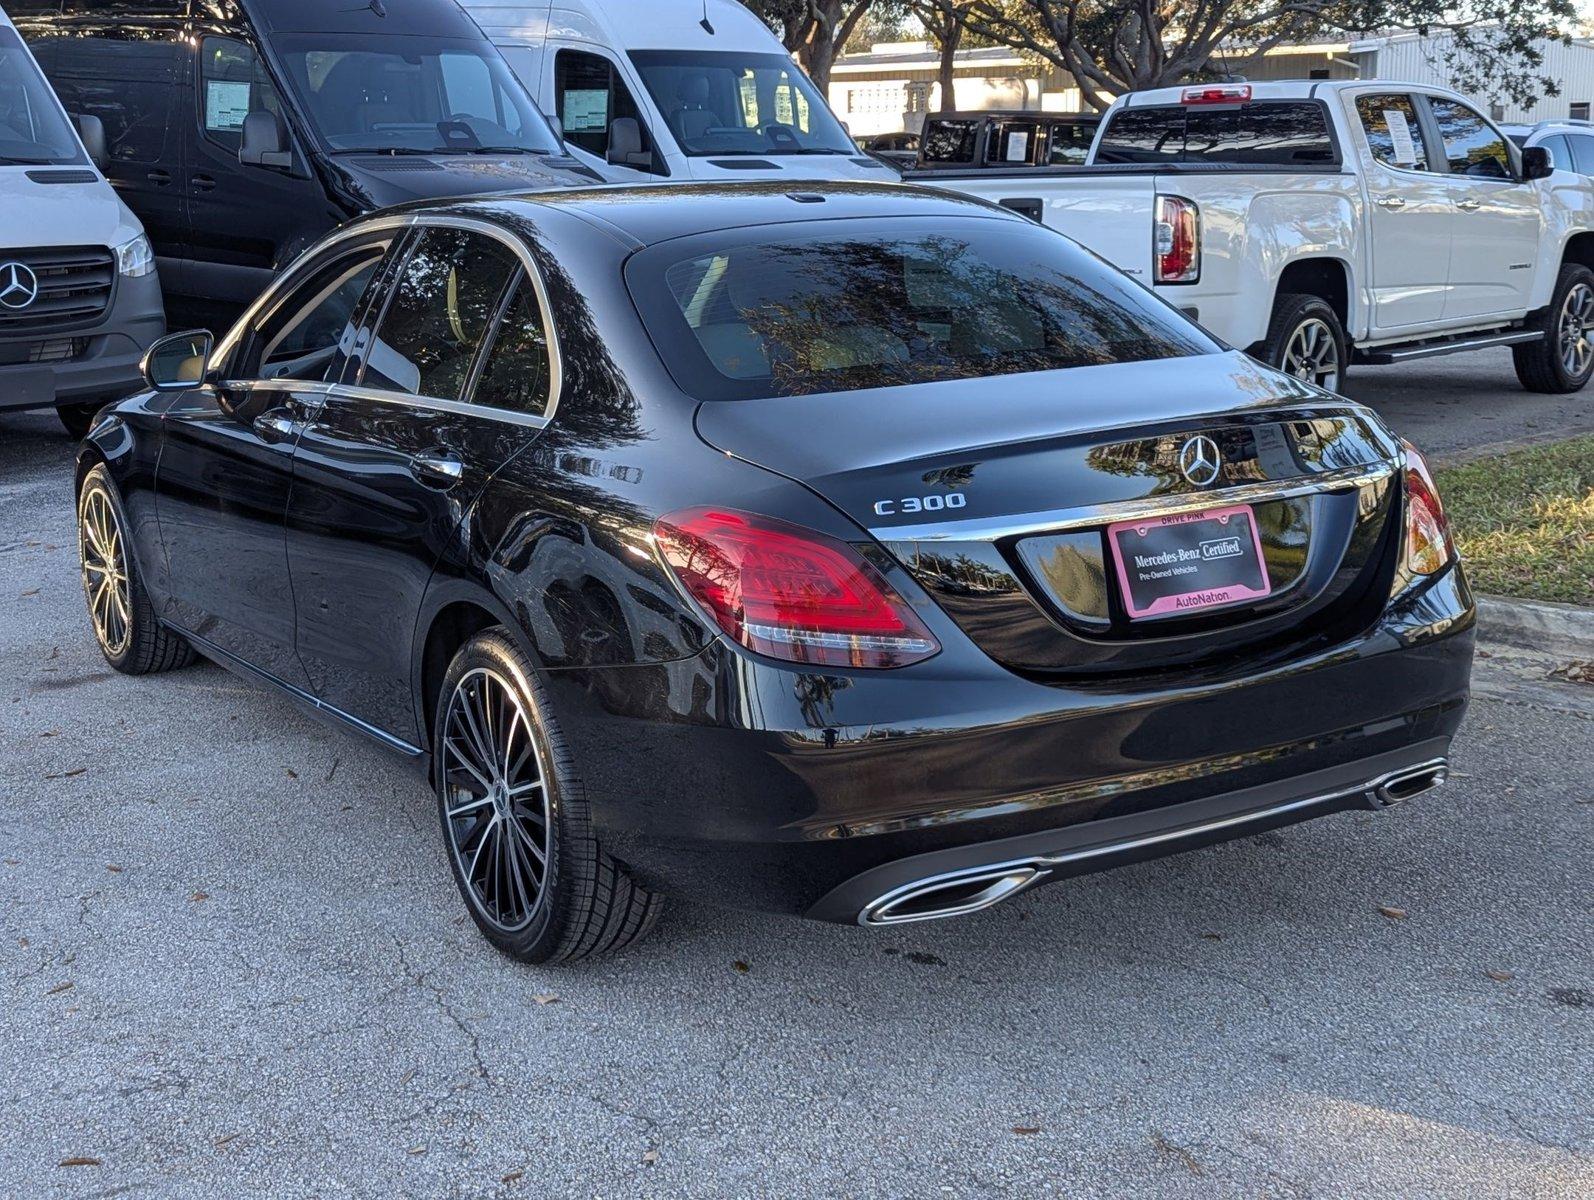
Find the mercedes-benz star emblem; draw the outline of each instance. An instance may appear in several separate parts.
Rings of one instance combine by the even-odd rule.
[[[23,263],[12,261],[0,265],[0,306],[14,310],[26,309],[35,302],[39,293],[39,283],[35,272]]]
[[[1188,481],[1197,486],[1207,486],[1216,480],[1220,472],[1222,459],[1221,452],[1212,438],[1200,434],[1187,440],[1180,451],[1179,464],[1182,472]]]

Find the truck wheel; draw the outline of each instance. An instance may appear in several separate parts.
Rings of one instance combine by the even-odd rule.
[[[479,930],[502,953],[525,962],[573,961],[622,949],[649,933],[663,907],[663,897],[645,890],[596,842],[590,812],[571,754],[555,722],[542,685],[530,663],[502,629],[488,629],[469,641],[454,658],[440,691],[434,735],[434,767],[440,819],[456,883]]]
[[[1513,346],[1513,360],[1519,380],[1525,389],[1536,393],[1565,394],[1580,391],[1594,374],[1594,274],[1583,265],[1567,264],[1561,268],[1544,323],[1544,331],[1541,340]]]
[[[1319,296],[1304,294],[1285,294],[1278,297],[1266,339],[1251,353],[1257,358],[1289,375],[1335,392],[1341,389],[1348,359],[1346,338],[1340,319],[1330,304]]]

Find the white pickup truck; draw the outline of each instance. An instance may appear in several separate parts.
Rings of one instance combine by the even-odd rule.
[[[1594,181],[1552,167],[1540,149],[1521,150],[1463,98],[1446,90],[1386,82],[1281,82],[1201,85],[1131,94],[1110,107],[1084,167],[909,171],[907,178],[1000,202],[1055,227],[1141,280],[1219,337],[1291,373],[1337,391],[1349,363],[1390,363],[1485,347],[1510,345],[1523,387],[1540,392],[1577,392],[1594,372]]]

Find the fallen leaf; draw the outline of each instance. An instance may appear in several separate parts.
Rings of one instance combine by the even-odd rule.
[[[1026,1136],[1037,1135],[1040,1131],[1040,1127],[1032,1126],[1013,1126],[1012,1131],[1015,1135]]]
[[[525,1173],[523,1169],[517,1169],[506,1173],[501,1178],[501,1182],[506,1184],[515,1182],[523,1178]]]
[[[39,735],[42,738],[50,738],[60,736],[61,730],[50,730],[44,732]]]
[[[1394,920],[1401,920],[1406,919],[1408,915],[1407,910],[1398,907],[1385,905],[1380,905],[1378,911],[1387,918]]]
[[[532,997],[533,1001],[539,1006],[543,1006],[559,1002],[560,998],[557,994],[539,994]]]
[[[75,778],[81,776],[87,772],[88,767],[82,767],[67,771],[63,773],[47,774],[43,777],[46,780],[55,780]]]
[[[1216,932],[1204,932],[1200,935],[1204,940],[1217,941],[1222,940],[1222,935]]]
[[[642,1163],[649,1166],[656,1165],[660,1160],[660,1151],[655,1148],[651,1148],[643,1152],[641,1159]]]
[[[1585,684],[1594,684],[1594,660],[1576,660],[1549,673],[1549,678],[1570,682]]]
[[[1510,981],[1514,979],[1514,975],[1511,971],[1496,969],[1490,969],[1485,971],[1485,975],[1491,980],[1502,983]]]
[[[203,902],[210,898],[209,894],[202,891],[196,891],[190,898],[191,902]]]
[[[290,768],[284,768],[288,778],[296,780],[299,778],[297,772]]]
[[[122,873],[124,869],[123,867],[117,864],[107,864],[105,869],[109,872],[114,873]]]
[[[425,1146],[416,1146],[411,1148],[406,1152],[412,1156],[418,1156],[426,1153],[428,1148]]]
[[[214,1139],[213,1144],[215,1148],[221,1148],[240,1137],[240,1133],[236,1132],[220,1136]]]
[[[22,592],[20,598],[30,598],[38,595],[41,589],[36,588],[28,591]]]
[[[21,859],[9,858],[4,860],[4,865],[9,866],[13,866],[20,865]]]
[[[745,974],[750,972],[750,966],[746,961],[738,960],[733,963],[733,968],[736,972]]]
[[[46,995],[55,995],[60,994],[72,989],[76,985],[71,981],[67,981],[62,983],[47,991]]]
[[[96,1167],[102,1165],[102,1160],[92,1157],[84,1156],[68,1157],[60,1161],[59,1166],[64,1168],[73,1167]]]

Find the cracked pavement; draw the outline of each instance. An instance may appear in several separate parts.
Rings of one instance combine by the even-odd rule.
[[[211,666],[138,681],[113,675],[94,652],[75,579],[68,444],[46,416],[0,416],[0,1056],[0,1195],[33,1197],[810,1195],[1587,1196],[1594,1193],[1594,913],[1589,884],[1594,826],[1594,713],[1586,686],[1521,684],[1506,664],[1486,661],[1448,788],[1383,814],[1350,814],[1046,889],[979,917],[876,934],[678,904],[635,952],[573,969],[533,970],[502,960],[477,936],[455,894],[429,794],[400,764]],[[1524,397],[1499,382],[1488,415],[1507,437],[1535,435],[1500,415]]]

